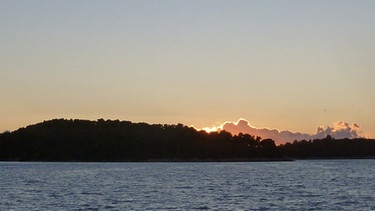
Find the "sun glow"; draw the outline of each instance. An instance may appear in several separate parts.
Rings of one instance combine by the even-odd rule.
[[[217,122],[217,124],[215,124],[220,126],[213,126],[209,127],[197,128],[197,130],[204,131],[206,131],[208,133],[214,132],[218,132],[222,131],[225,124],[232,123],[236,125],[238,125],[240,121],[246,121],[248,125],[248,122],[248,121],[243,118],[240,118],[237,122],[231,121],[225,121],[224,123],[220,122]],[[249,125],[249,126],[253,127],[250,124]]]
[[[214,132],[218,132],[218,131],[222,130],[222,126],[217,127],[215,126],[211,127],[205,127],[200,130],[202,130],[206,131],[208,133]]]
[[[220,126],[204,127],[197,130],[203,130],[207,132],[208,133],[215,132],[219,132],[223,130],[224,125],[228,124],[229,123],[235,124],[237,126],[241,121],[245,121],[250,127],[254,127],[250,125],[246,119],[242,118],[240,118],[237,122],[231,121],[225,121],[224,123],[220,122],[219,121],[217,125],[218,125]]]

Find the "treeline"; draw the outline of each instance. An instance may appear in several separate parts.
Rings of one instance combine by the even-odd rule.
[[[0,160],[9,160],[62,161],[137,161],[160,160],[225,160],[265,158],[276,158],[280,157],[273,140],[268,139],[262,140],[258,137],[242,134],[234,136],[225,131],[209,133],[179,124],[177,125],[134,123],[128,121],[106,120],[101,119],[97,121],[56,119],[19,129],[11,133],[4,133],[0,135]]]
[[[110,120],[101,119],[97,121],[56,119],[47,121],[11,132],[0,133],[0,160],[33,161],[240,161],[263,160],[280,160],[298,158],[363,157],[375,156],[375,141],[365,139],[345,140],[335,140],[330,137],[321,140],[305,141],[297,141],[276,147],[274,140],[264,139],[247,134],[233,135],[225,131],[208,133],[180,124],[176,125],[137,123],[133,123],[128,121]]]
[[[308,159],[314,158],[318,159],[335,158],[375,158],[375,140],[371,139],[358,138],[354,139],[334,139],[329,134],[326,138],[322,139],[307,140],[295,141],[292,143],[287,143],[278,147],[283,154],[289,157],[300,159]]]

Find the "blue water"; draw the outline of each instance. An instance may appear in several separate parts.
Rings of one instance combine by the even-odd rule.
[[[237,163],[32,163],[0,162],[0,210],[200,210],[204,209],[211,210],[375,210],[375,160],[313,160],[309,161]]]

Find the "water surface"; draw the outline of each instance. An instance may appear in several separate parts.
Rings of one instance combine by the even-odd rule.
[[[0,194],[0,210],[150,210],[199,210],[203,209],[214,210],[310,210],[375,210],[375,160],[311,160],[307,161],[283,162],[215,163],[94,163],[36,163],[0,162]]]

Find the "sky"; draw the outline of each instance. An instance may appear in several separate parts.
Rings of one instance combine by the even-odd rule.
[[[0,95],[0,131],[12,130],[45,120],[57,118],[78,119],[117,119],[138,122],[192,125],[197,128],[218,126],[228,121],[236,121],[242,118],[254,127],[313,134],[322,126],[326,128],[340,122],[359,126],[358,134],[362,136],[375,137],[375,57],[375,0],[321,0],[309,1],[297,0],[227,1],[196,0],[184,1],[176,0],[136,1],[56,0],[1,0],[0,5]]]

